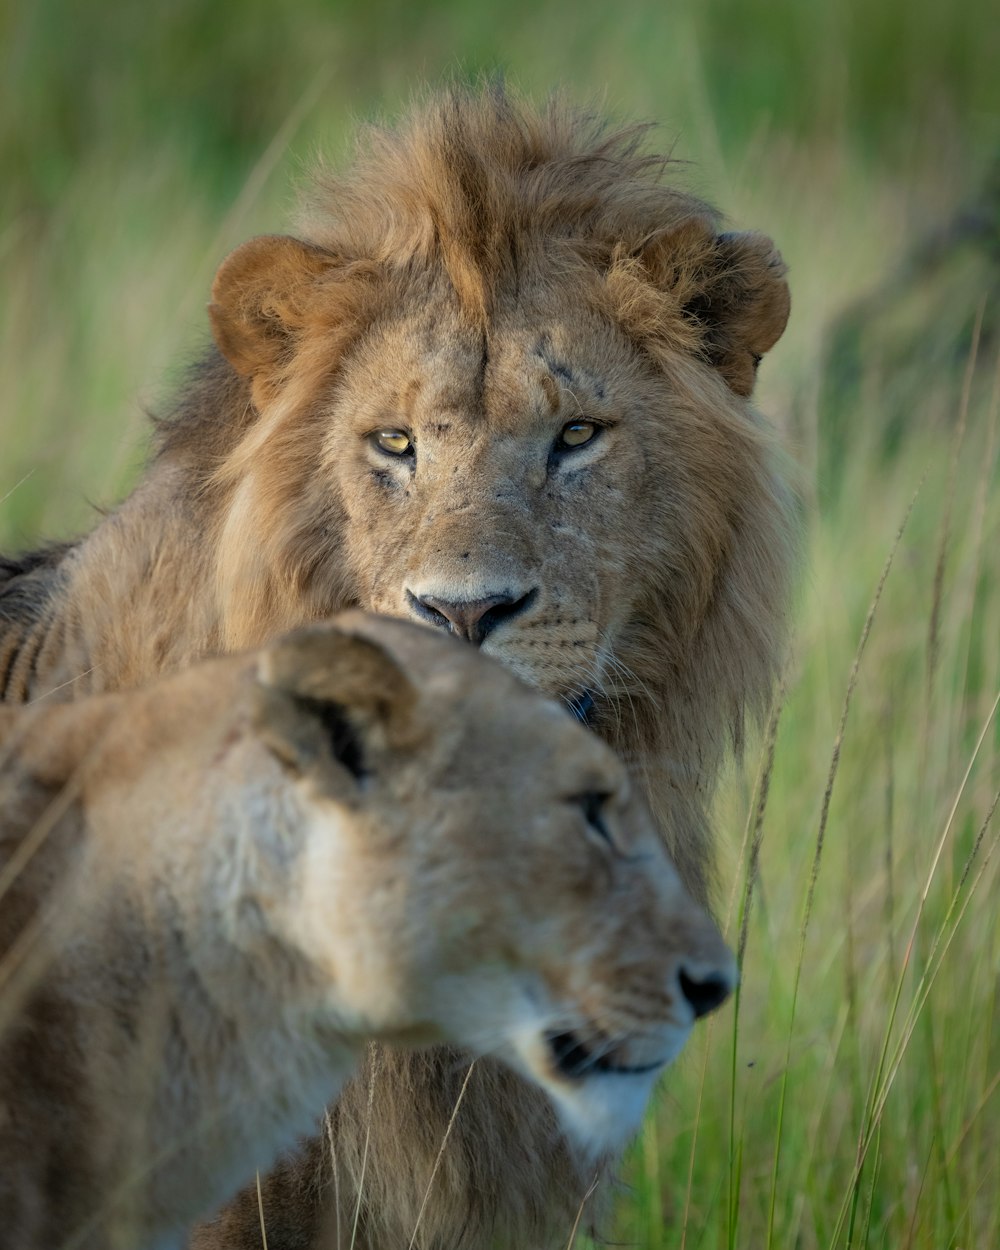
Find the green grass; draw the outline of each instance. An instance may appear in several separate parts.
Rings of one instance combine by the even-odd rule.
[[[557,84],[622,116],[656,117],[679,159],[678,178],[723,205],[736,225],[767,229],[791,263],[794,308],[789,330],[763,367],[759,395],[800,465],[807,544],[787,686],[769,767],[767,734],[720,788],[721,908],[736,943],[749,898],[741,997],[697,1034],[633,1150],[610,1238],[648,1248],[982,1248],[1000,1245],[1000,858],[994,805],[1000,780],[1000,598],[997,389],[1000,313],[997,257],[1000,29],[988,4],[846,0],[816,6],[787,0],[679,0],[673,5],[511,2],[501,16],[481,4],[248,3],[213,6],[186,0],[71,6],[67,0],[41,0],[0,12],[0,551],[89,527],[92,505],[113,502],[137,476],[147,439],[143,406],[161,403],[177,367],[207,332],[203,308],[218,259],[252,231],[283,228],[293,180],[316,149],[341,153],[355,117],[399,106],[424,80],[500,68],[536,96]],[[905,519],[845,708],[854,663],[884,567]]]
[[[729,911],[734,940],[739,928],[764,771],[768,784],[738,1010],[711,1023],[668,1084],[659,1110],[634,1159],[635,1199],[626,1203],[619,1235],[640,1245],[978,1247],[1000,1244],[1000,1016],[997,1003],[1000,932],[995,901],[1000,872],[994,811],[999,784],[1000,596],[990,535],[1000,524],[997,500],[984,498],[996,466],[996,412],[976,428],[959,462],[955,508],[944,565],[940,633],[931,670],[929,636],[949,465],[931,440],[917,440],[890,470],[868,476],[866,499],[815,525],[789,690],[780,715],[772,772],[766,775],[767,740],[756,779],[731,776],[718,803],[722,828],[750,830],[724,875],[735,884]],[[920,481],[924,479],[877,603],[840,740],[839,729],[858,641],[886,558]],[[667,1211],[676,1223],[668,1238],[659,1234]]]

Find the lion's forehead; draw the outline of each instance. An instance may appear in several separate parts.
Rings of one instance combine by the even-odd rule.
[[[621,410],[642,371],[635,352],[608,321],[580,304],[579,293],[552,291],[544,303],[529,300],[483,324],[471,323],[457,306],[453,293],[435,296],[380,324],[374,337],[351,363],[350,408],[356,424],[389,421],[424,432],[468,436],[487,427],[492,437],[579,416],[584,408],[599,416]]]
[[[393,386],[392,410],[408,429],[430,439],[449,441],[457,438],[477,441],[529,436],[548,437],[554,422],[564,421],[604,407],[610,389],[595,367],[576,361],[568,351],[560,360],[547,359],[534,349],[544,336],[536,335],[533,342],[498,340],[490,344],[481,360],[471,361],[464,353],[450,354],[443,360],[432,355],[422,359]]]

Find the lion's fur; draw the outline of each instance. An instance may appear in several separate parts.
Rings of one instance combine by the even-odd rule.
[[[192,1218],[212,1212],[256,1166],[266,1166],[310,1126],[376,1037],[405,1048],[450,1040],[518,1063],[562,1104],[597,1157],[635,1128],[654,1075],[566,1078],[555,1067],[545,1038],[571,1029],[585,1039],[598,1027],[621,1065],[671,1057],[692,1022],[678,973],[732,983],[731,959],[710,919],[685,893],[626,771],[602,743],[494,663],[414,626],[352,614],[274,642],[261,653],[210,661],[133,692],[0,712],[0,879],[5,889],[0,934],[0,1249],[162,1250],[179,1245]],[[593,829],[577,796],[592,787],[604,795],[602,816],[615,848]],[[483,1057],[476,1082],[487,1091],[501,1069]],[[539,1098],[540,1132],[555,1137],[552,1111]],[[612,1116],[598,1085],[615,1084]]]
[[[500,592],[533,597],[531,611],[488,638],[485,647],[533,684],[566,698],[596,692],[595,726],[632,766],[684,878],[699,899],[709,895],[708,805],[724,748],[766,704],[781,660],[792,544],[791,500],[771,435],[748,402],[757,362],[782,333],[789,307],[782,260],[764,235],[721,233],[713,209],[662,182],[671,162],[645,154],[643,129],[617,130],[557,103],[541,114],[494,88],[434,96],[398,128],[368,127],[349,173],[316,177],[297,239],[265,237],[242,246],[219,268],[210,311],[217,348],[195,369],[174,413],[160,421],[156,459],[138,492],[56,565],[42,571],[51,601],[39,624],[11,623],[0,637],[0,695],[20,699],[60,685],[65,693],[138,684],[204,654],[247,647],[350,603],[395,615],[413,615],[411,596],[480,601]],[[456,1197],[434,1203],[440,1236],[423,1227],[426,1247],[488,1247],[495,1230],[524,1249],[563,1237],[578,1203],[578,1169],[532,1134],[532,1103],[511,1084],[509,1099],[523,1111],[523,1157],[492,1109],[492,1093],[470,1089],[448,1144]],[[387,1071],[375,1092],[376,1124],[393,1126],[367,1155],[361,1219],[376,1246],[406,1244],[416,1212],[394,1168],[427,1178],[437,1151],[425,1145],[423,1125],[447,1123],[452,1097],[417,1073]],[[367,1093],[348,1092],[334,1120],[344,1191],[368,1126]],[[607,427],[592,446],[556,464],[549,449],[564,423],[582,415]],[[384,426],[410,429],[419,449],[413,470],[373,449],[368,435]],[[479,1160],[496,1159],[497,1171],[484,1179]]]

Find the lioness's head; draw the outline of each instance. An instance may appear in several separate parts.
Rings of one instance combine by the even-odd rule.
[[[298,821],[305,829],[293,888],[270,901],[276,923],[328,980],[332,1001],[360,1035],[403,1043],[449,1041],[505,1059],[544,1087],[583,1144],[605,1151],[637,1128],[652,1083],[685,1042],[694,1020],[722,1002],[733,985],[733,962],[709,916],[687,896],[654,828],[648,810],[610,749],[565,712],[471,650],[402,623],[352,614],[271,645],[259,658],[256,732],[293,789],[280,802],[284,823]],[[264,793],[276,793],[250,739],[241,749]],[[244,803],[250,820],[267,819],[264,805],[250,794]],[[232,784],[232,766],[222,762],[217,786]]]
[[[790,306],[784,264],[766,236],[723,232],[710,207],[659,182],[666,161],[640,153],[636,130],[618,132],[557,106],[539,116],[498,90],[437,98],[396,131],[372,129],[349,176],[319,178],[302,239],[263,236],[235,250],[217,274],[210,311],[216,341],[244,398],[213,482],[224,492],[216,569],[226,645],[245,645],[349,603],[428,624],[477,644],[533,684],[574,704],[609,736],[659,742],[677,785],[709,765],[718,740],[769,690],[786,597],[787,503],[766,435],[748,403],[757,364],[782,333]]]

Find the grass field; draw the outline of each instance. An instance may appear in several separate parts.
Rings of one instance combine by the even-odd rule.
[[[691,1044],[632,1153],[610,1240],[648,1248],[949,1247],[984,1250],[1000,1245],[1000,819],[1000,500],[996,490],[1000,421],[1000,26],[987,3],[713,0],[669,5],[509,2],[502,17],[478,4],[247,3],[214,7],[188,0],[72,6],[68,0],[36,0],[0,12],[0,551],[75,532],[133,482],[145,452],[147,407],[162,403],[175,370],[207,332],[203,308],[214,268],[227,249],[258,229],[281,229],[291,202],[290,185],[316,149],[341,154],[354,117],[396,108],[423,81],[499,68],[535,96],[558,84],[616,114],[657,118],[685,184],[721,204],[735,224],[772,233],[792,267],[793,321],[762,369],[759,402],[780,426],[799,469],[807,540],[792,658],[773,724],[725,779],[717,802],[722,849],[718,906],[744,959],[741,996]]]

